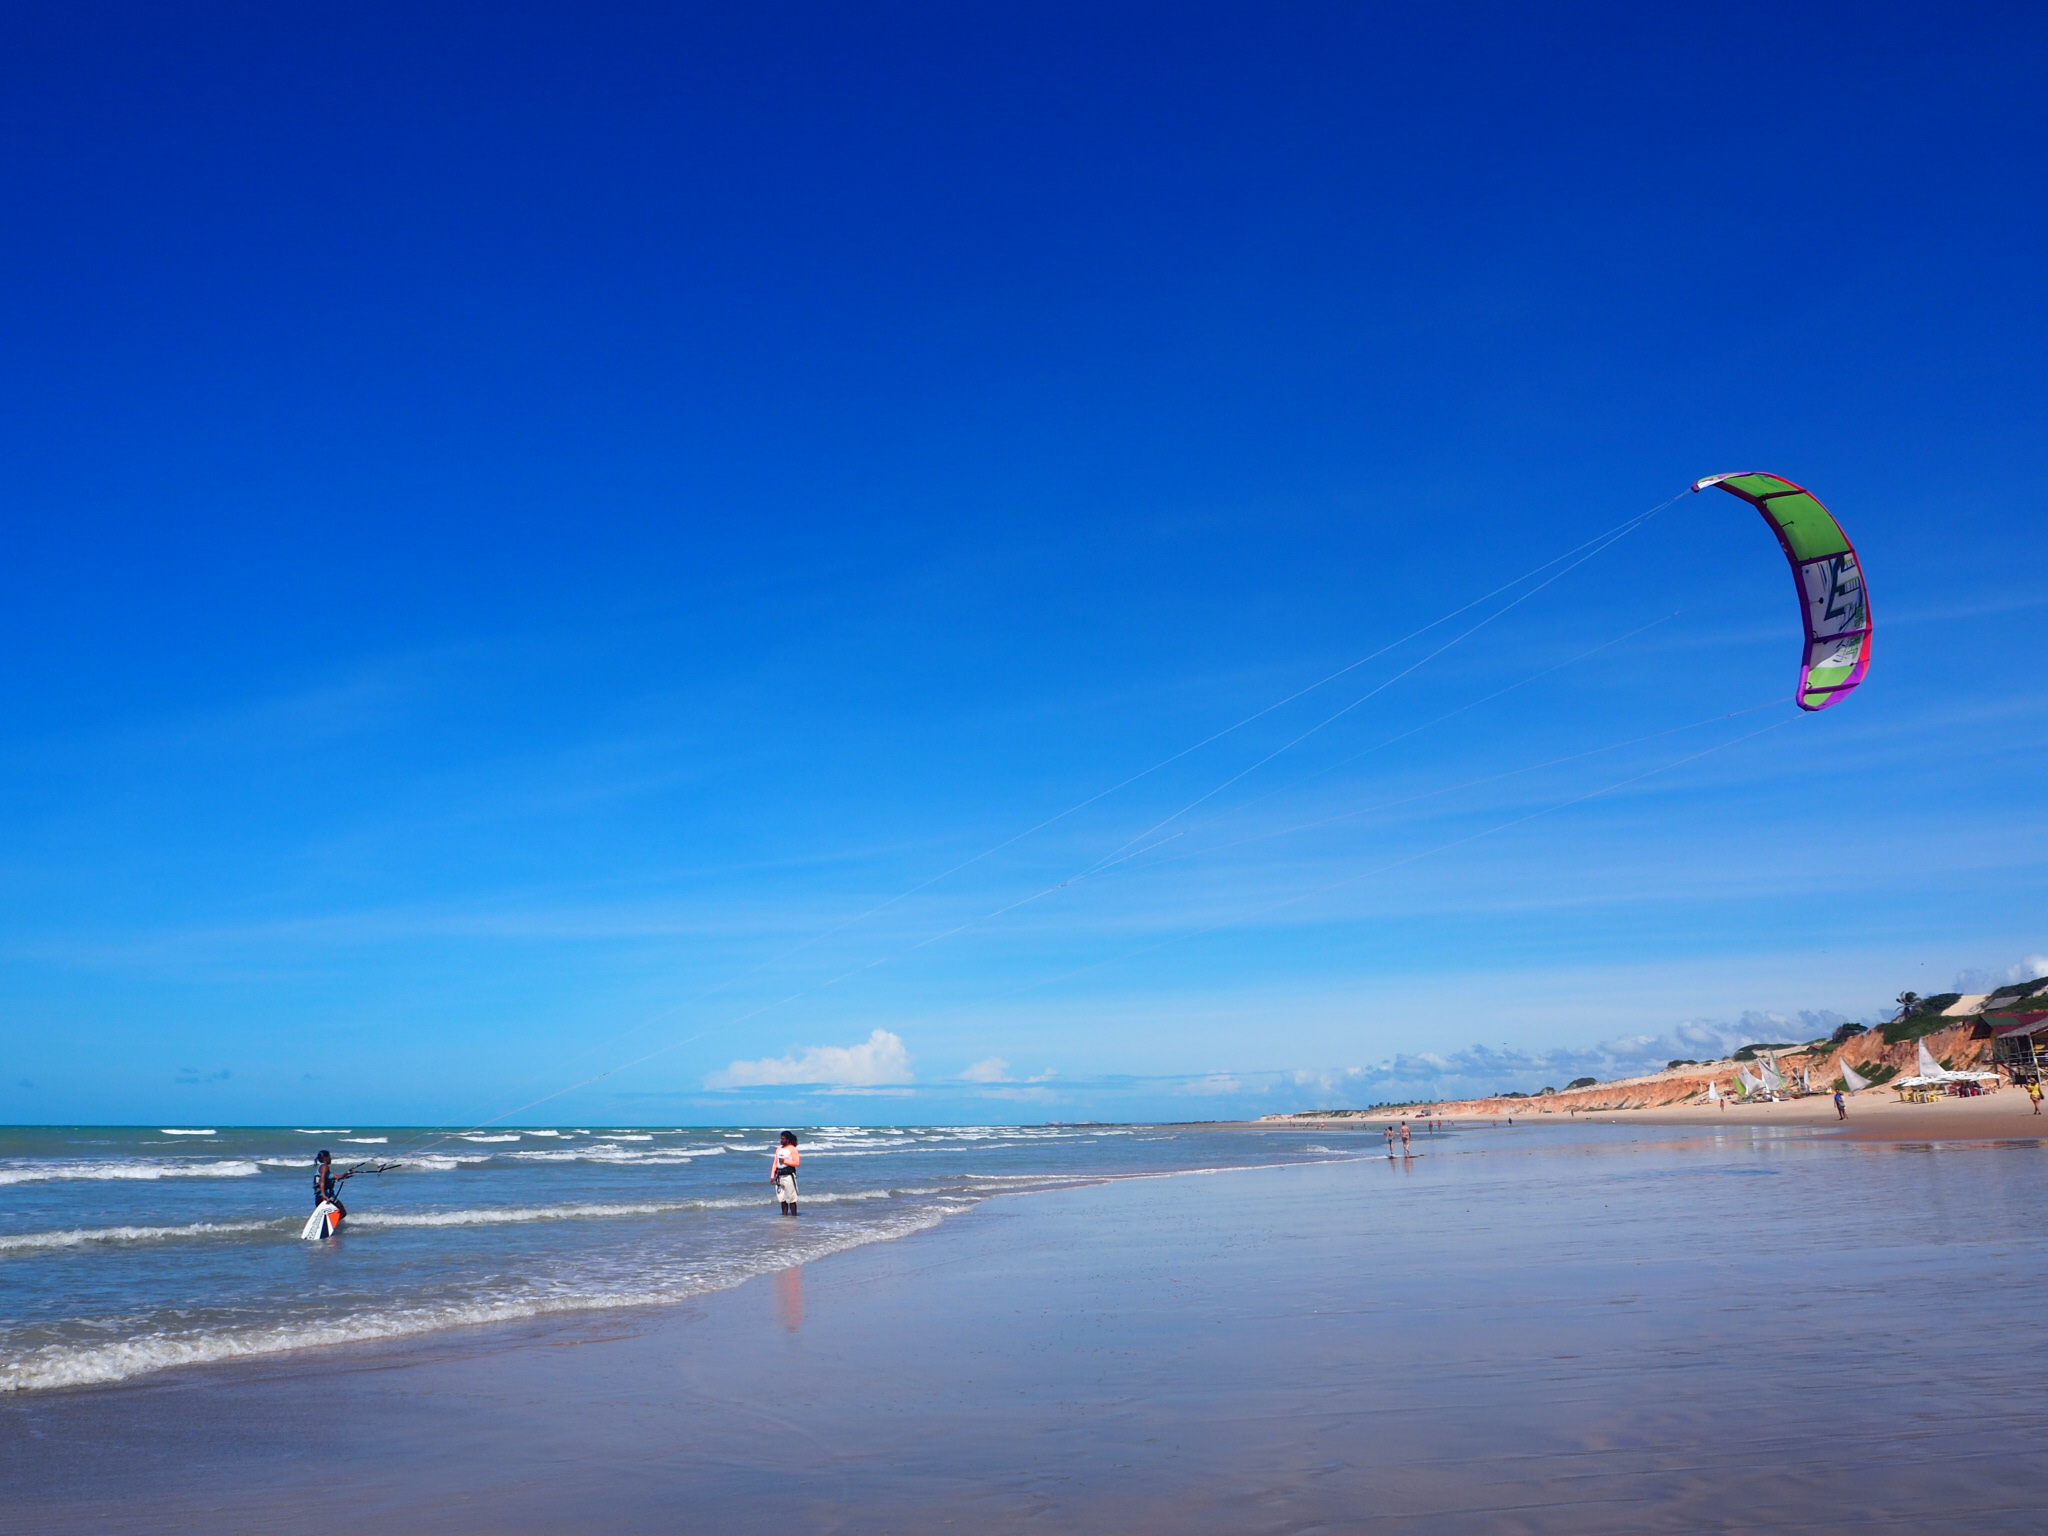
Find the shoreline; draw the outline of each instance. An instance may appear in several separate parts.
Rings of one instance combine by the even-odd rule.
[[[687,1524],[742,1536],[801,1528],[863,1536],[950,1529],[1111,1536],[1226,1536],[1316,1528],[1564,1536],[1733,1527],[1848,1533],[1889,1518],[1925,1529],[2031,1530],[2030,1447],[2048,1427],[2033,1384],[2048,1348],[2028,1343],[2048,1200],[2030,1161],[1989,1154],[1915,1161],[1929,1241],[1901,1248],[1870,1226],[1868,1208],[1906,1167],[1809,1138],[1579,1136],[1521,1141],[1532,1156],[1371,1157],[1118,1181],[991,1200],[908,1241],[873,1243],[679,1304],[286,1355],[0,1400],[0,1530],[50,1536],[133,1536],[170,1529],[271,1536],[368,1526],[392,1536],[654,1536]],[[2015,1344],[1925,1363],[1867,1347],[1871,1337],[1909,1337],[1923,1297],[1967,1274],[1979,1322]],[[1761,1251],[1742,1238],[1762,1199],[1801,1213]],[[1975,1215],[1984,1178],[2007,1180],[2012,1221],[1988,1232]],[[1759,1374],[1747,1344],[1765,1316],[1774,1369]],[[1914,1395],[1910,1435],[1884,1409],[1901,1390]]]
[[[1852,1101],[1852,1120],[1840,1124],[1826,1098],[1727,1107],[1683,1106],[1570,1114],[1528,1109],[1513,1116],[1433,1116],[1452,1133],[1613,1126],[1670,1128],[1702,1135],[1738,1128],[1795,1131],[1820,1142],[1932,1143],[2048,1143],[2048,1114],[2035,1116],[2024,1094],[2006,1094],[1920,1104]],[[760,1281],[762,1272],[674,1295],[621,1296],[507,1308],[497,1316],[452,1317],[384,1331],[333,1329],[328,1337],[283,1344],[264,1342],[210,1353],[168,1358],[117,1374],[45,1381],[0,1390],[0,1404],[58,1393],[111,1390],[195,1374],[292,1370],[359,1351],[461,1348],[460,1340],[579,1328],[589,1319],[674,1309]],[[1077,1189],[1102,1189],[1122,1184],[1384,1161],[1381,1128],[1403,1116],[1354,1112],[1338,1116],[1191,1123],[1217,1132],[1262,1133],[1311,1130],[1341,1138],[1319,1155],[1276,1164],[1223,1163],[1208,1167],[1140,1172],[1103,1171],[1028,1194],[1035,1198]],[[993,1194],[969,1210],[938,1213],[901,1230],[859,1238],[846,1246],[807,1254],[796,1262],[811,1265],[880,1244],[923,1238],[1011,1194]],[[1412,1148],[1416,1156],[1429,1155],[1438,1136],[1418,1127]]]
[[[2010,1087],[1976,1098],[1941,1099],[1926,1103],[1903,1103],[1881,1087],[1848,1096],[1848,1119],[1838,1120],[1830,1097],[1817,1096],[1774,1103],[1658,1106],[1632,1109],[1555,1111],[1532,1107],[1514,1113],[1515,1125],[1602,1124],[1685,1126],[1708,1130],[1721,1126],[1761,1126],[1823,1130],[1829,1139],[1849,1141],[1950,1142],[1994,1140],[2048,1140],[2048,1113],[2034,1115],[2032,1103],[2023,1092]],[[1447,1125],[1473,1126],[1506,1121],[1506,1116],[1448,1114],[1438,1117]]]

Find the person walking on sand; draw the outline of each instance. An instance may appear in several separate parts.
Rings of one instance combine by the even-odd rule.
[[[2027,1083],[2027,1093],[2032,1105],[2032,1113],[2037,1116],[2042,1113],[2043,1091],[2038,1078]]]
[[[1838,1120],[1846,1120],[1846,1102],[1844,1092],[1838,1089],[1833,1094],[1834,1106],[1837,1110]]]
[[[798,1216],[798,1172],[801,1160],[797,1137],[793,1132],[784,1130],[780,1135],[771,1165],[771,1182],[776,1191],[780,1206],[780,1214],[791,1217]]]

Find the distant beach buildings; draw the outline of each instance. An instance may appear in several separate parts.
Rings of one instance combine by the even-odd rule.
[[[1979,1091],[1999,1075],[2015,1084],[2048,1083],[2048,976],[1978,994],[1902,995],[1899,1017],[1876,1026],[1846,1025],[1827,1038],[1808,1042],[1758,1042],[1714,1062],[1674,1060],[1662,1071],[1602,1082],[1580,1077],[1563,1090],[1548,1086],[1479,1098],[1266,1116],[1270,1120],[1383,1116],[1393,1112],[1464,1117],[1534,1112],[1552,1114],[1638,1109],[1792,1095],[1895,1086],[1932,1096]]]

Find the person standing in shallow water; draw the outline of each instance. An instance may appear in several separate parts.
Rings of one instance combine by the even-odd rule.
[[[332,1203],[335,1208],[337,1223],[348,1214],[340,1198],[339,1185],[354,1175],[352,1169],[337,1177],[332,1172],[331,1153],[324,1149],[317,1152],[313,1181],[313,1203],[316,1209],[323,1203]]]
[[[798,1173],[801,1160],[796,1134],[785,1130],[781,1135],[771,1165],[771,1181],[777,1193],[781,1214],[785,1216],[798,1216]]]

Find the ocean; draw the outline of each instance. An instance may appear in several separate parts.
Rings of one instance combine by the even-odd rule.
[[[0,1390],[19,1391],[122,1380],[166,1368],[580,1310],[674,1302],[847,1249],[928,1229],[994,1195],[1201,1169],[1326,1160],[1375,1150],[1309,1127],[1258,1133],[1194,1126],[798,1128],[804,1154],[802,1217],[780,1219],[766,1175],[777,1127],[516,1128],[461,1131],[379,1126],[233,1127],[200,1126],[0,1128]],[[337,1165],[396,1163],[343,1186],[349,1218],[339,1237],[308,1243],[297,1236],[310,1210],[314,1152],[325,1147]]]

